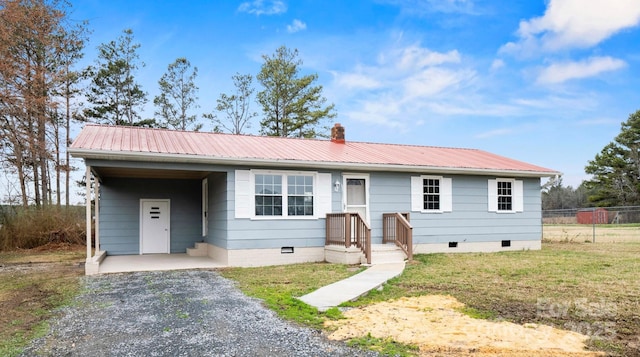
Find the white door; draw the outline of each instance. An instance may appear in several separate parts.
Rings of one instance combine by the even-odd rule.
[[[369,208],[368,203],[369,199],[368,180],[368,175],[345,175],[343,184],[345,188],[344,191],[344,212],[355,213],[359,213],[368,224],[369,222]]]
[[[154,254],[161,253],[168,254],[170,251],[170,229],[169,225],[170,219],[170,209],[169,200],[149,200],[145,199],[141,201],[141,225],[140,254]]]

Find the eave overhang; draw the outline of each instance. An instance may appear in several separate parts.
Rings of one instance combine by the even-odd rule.
[[[348,171],[350,170],[369,171],[404,172],[448,174],[469,174],[495,176],[540,177],[551,177],[561,175],[561,172],[553,171],[538,171],[480,168],[450,167],[394,164],[382,163],[377,164],[365,163],[318,161],[285,160],[254,158],[237,158],[202,156],[196,155],[141,152],[96,150],[90,149],[68,148],[69,153],[75,157],[87,159],[123,161],[157,162],[168,163],[182,163],[268,167],[281,168],[307,168]]]

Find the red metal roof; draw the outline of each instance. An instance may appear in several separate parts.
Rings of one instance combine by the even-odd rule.
[[[455,169],[461,171],[512,171],[524,174],[530,173],[539,176],[552,176],[560,173],[553,170],[511,159],[480,150],[423,146],[357,142],[335,143],[327,140],[289,138],[225,134],[206,132],[193,132],[118,126],[86,125],[68,150],[73,156],[87,158],[131,159],[145,157],[177,162],[186,161],[190,157],[197,157],[204,160],[238,162],[299,164],[304,167],[317,164],[328,168],[330,163],[337,166],[374,167],[380,169],[387,165],[396,167],[407,166],[407,171],[416,168],[426,169],[431,167],[442,169]]]

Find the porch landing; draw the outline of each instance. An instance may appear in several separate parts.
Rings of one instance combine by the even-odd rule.
[[[193,269],[201,269],[225,267],[225,265],[218,263],[210,258],[205,256],[190,256],[186,254],[152,254],[148,255],[132,255],[110,256],[106,256],[99,266],[99,274],[141,271],[155,271],[170,270]]]
[[[401,274],[405,267],[405,261],[395,263],[389,263],[377,264],[358,274],[352,276],[348,278],[323,287],[311,293],[298,298],[300,300],[308,304],[317,308],[321,311],[325,311],[342,303],[354,300],[370,291],[379,287],[387,281]]]

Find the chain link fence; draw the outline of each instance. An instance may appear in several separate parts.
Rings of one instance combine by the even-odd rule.
[[[574,209],[542,210],[543,222],[543,240],[548,241],[579,242],[599,242],[603,243],[624,242],[640,242],[640,206],[623,206],[619,207],[602,207]]]

